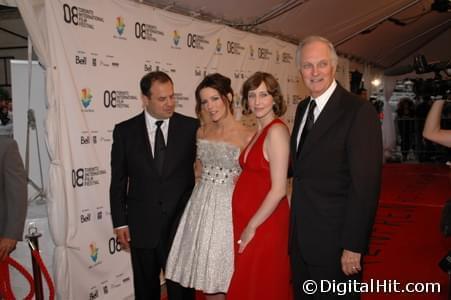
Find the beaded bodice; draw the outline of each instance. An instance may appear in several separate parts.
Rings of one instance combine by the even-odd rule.
[[[202,163],[202,171],[201,180],[205,182],[210,182],[216,184],[225,184],[234,183],[241,170],[238,160],[240,153],[239,147],[225,142],[205,140],[203,139],[198,139],[197,146],[197,157]]]

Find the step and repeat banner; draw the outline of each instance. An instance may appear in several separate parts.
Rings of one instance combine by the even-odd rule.
[[[144,74],[150,71],[159,70],[167,72],[174,80],[177,102],[177,112],[195,117],[195,105],[194,90],[206,74],[219,72],[231,78],[235,94],[235,112],[240,112],[240,91],[242,83],[256,71],[270,72],[279,80],[288,108],[285,120],[291,128],[296,105],[306,95],[295,65],[296,46],[276,39],[238,31],[222,25],[204,22],[134,2],[117,0],[79,1],[46,1],[46,19],[52,70],[51,78],[57,103],[56,118],[60,133],[57,143],[64,171],[63,181],[65,198],[57,201],[65,201],[67,218],[61,226],[67,233],[65,255],[60,255],[63,259],[56,262],[56,269],[68,269],[64,273],[68,276],[69,294],[74,299],[123,299],[133,295],[131,267],[129,254],[121,250],[113,233],[109,209],[110,152],[114,125],[142,111],[139,88],[139,81]],[[344,86],[348,86],[348,62],[340,59],[338,74]],[[247,119],[248,124],[253,125],[253,119]]]

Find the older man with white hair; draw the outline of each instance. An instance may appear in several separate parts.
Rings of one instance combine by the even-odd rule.
[[[382,143],[380,123],[371,104],[345,90],[335,80],[338,58],[332,43],[323,37],[311,36],[303,40],[299,45],[296,58],[301,76],[311,96],[299,104],[297,108],[291,141],[293,180],[293,192],[291,200],[291,218],[290,251],[295,299],[344,299],[330,289],[320,289],[328,284],[361,280],[362,258],[367,249],[376,211],[379,196],[382,160]],[[305,283],[311,280],[320,288],[313,296],[309,290],[305,290]],[[361,296],[357,293],[348,293],[345,299],[357,299]]]

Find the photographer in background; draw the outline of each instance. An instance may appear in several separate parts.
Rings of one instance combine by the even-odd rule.
[[[429,140],[447,147],[451,147],[451,130],[446,130],[441,128],[440,124],[442,111],[445,105],[446,100],[442,99],[443,100],[435,100],[431,107],[426,119],[425,124],[423,131],[423,137]]]

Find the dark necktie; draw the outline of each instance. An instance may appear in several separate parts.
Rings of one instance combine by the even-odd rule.
[[[299,155],[302,149],[302,145],[303,145],[307,137],[309,132],[312,128],[314,124],[314,110],[316,106],[316,103],[314,99],[312,99],[309,104],[309,107],[308,112],[304,126],[301,135],[299,143],[297,150],[297,157],[299,157]]]
[[[166,148],[165,142],[162,130],[161,131],[161,126],[164,122],[161,120],[155,122],[156,126],[157,124],[157,129],[155,134],[154,153],[154,161],[158,171],[161,176],[162,173],[164,160]]]

